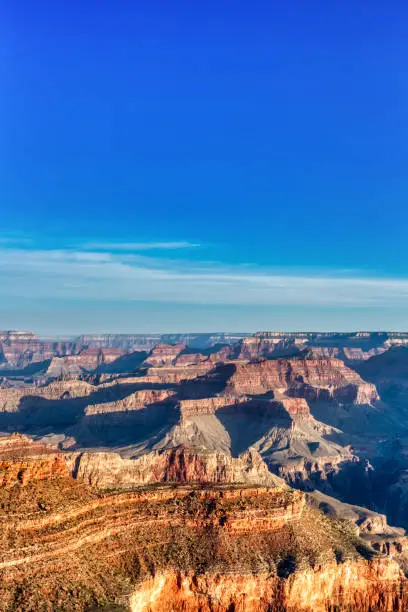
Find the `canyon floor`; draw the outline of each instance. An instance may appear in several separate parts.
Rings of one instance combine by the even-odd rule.
[[[121,336],[85,336],[62,342],[42,341],[29,332],[0,332],[0,519],[2,526],[0,550],[0,610],[122,610],[145,611],[178,610],[207,612],[316,611],[402,611],[408,609],[407,581],[408,565],[408,463],[408,335],[387,333],[325,334],[287,334],[268,332],[246,337],[232,334],[216,334],[163,337]]]

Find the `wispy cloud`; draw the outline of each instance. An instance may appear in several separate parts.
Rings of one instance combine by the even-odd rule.
[[[4,236],[0,236],[0,245],[9,246],[27,246],[31,244],[32,244],[32,239],[27,237],[21,236],[10,235],[6,235]]]
[[[185,241],[173,241],[171,242],[96,242],[86,243],[82,248],[89,250],[105,251],[112,252],[125,251],[134,252],[152,250],[173,250],[198,247],[201,245]]]
[[[77,250],[28,250],[20,248],[0,248],[0,300],[15,297],[171,302],[205,304],[258,305],[278,305],[377,306],[408,306],[408,279],[369,278],[328,272],[318,275],[298,271],[294,274],[273,271],[249,266],[198,263],[158,258],[136,254]]]

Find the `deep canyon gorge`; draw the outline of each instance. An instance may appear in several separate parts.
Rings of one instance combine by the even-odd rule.
[[[37,338],[32,332],[0,331],[0,519],[2,527],[0,558],[0,610],[104,610],[212,612],[328,611],[394,612],[408,609],[408,417],[408,333],[307,333],[261,332],[257,334],[90,335],[58,340]]]

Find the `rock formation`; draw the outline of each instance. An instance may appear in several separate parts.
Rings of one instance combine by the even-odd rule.
[[[236,611],[240,610],[403,611],[407,606],[404,572],[408,572],[407,540],[403,527],[408,527],[408,401],[407,336],[395,334],[261,334],[247,338],[224,335],[124,336],[104,335],[57,342],[36,339],[31,333],[1,333],[0,438],[0,519],[3,535],[0,553],[0,610],[42,609],[44,601],[51,601],[51,609],[84,610],[115,603],[134,610]]]
[[[124,355],[124,351],[114,348],[107,349],[81,349],[80,354],[62,357],[54,357],[51,362],[45,374],[50,378],[67,377],[75,377],[87,371],[91,372],[99,368],[104,365],[110,364]]]
[[[118,453],[108,452],[96,452],[74,453],[70,456],[69,464],[75,477],[82,481],[99,488],[131,488],[138,485],[169,482],[178,483],[227,484],[239,483],[244,484],[260,484],[273,487],[278,482],[282,487],[284,482],[270,472],[260,456],[255,450],[250,450],[235,458],[221,452],[200,452],[180,446],[169,450],[155,451],[144,454],[136,459],[122,458]]]
[[[76,342],[68,341],[44,341],[37,339],[33,333],[29,332],[14,332],[0,332],[0,347],[4,356],[5,360],[3,367],[10,368],[22,368],[34,362],[42,362],[51,359],[55,356],[69,355],[73,354],[79,350],[79,346]]]
[[[0,412],[13,412],[18,410],[23,399],[27,399],[31,401],[31,405],[35,405],[38,400],[34,398],[49,400],[59,400],[84,397],[91,395],[95,391],[95,387],[85,381],[77,380],[63,380],[51,382],[50,384],[40,387],[28,387],[4,389],[0,389]]]
[[[278,479],[272,487],[240,485],[207,486],[187,484],[152,486],[125,492],[100,491],[78,483],[62,470],[45,472],[32,465],[45,462],[43,450],[25,439],[12,437],[4,445],[15,450],[7,459],[9,473],[17,473],[23,459],[31,464],[31,475],[24,484],[9,480],[0,485],[0,518],[2,533],[0,544],[0,610],[50,609],[77,610],[118,606],[125,610],[140,611],[184,610],[228,612],[235,610],[262,612],[273,610],[328,612],[332,610],[403,611],[408,604],[407,583],[400,566],[391,554],[377,552],[363,541],[347,522],[330,519],[306,503],[304,495],[285,486]],[[13,459],[17,467],[9,469]]]
[[[280,393],[312,399],[327,399],[334,398],[349,403],[365,403],[369,404],[379,399],[375,386],[369,383],[365,383],[357,373],[348,367],[340,360],[336,359],[326,360],[294,359],[290,360],[282,359],[242,365],[238,364],[234,373],[229,380],[228,385],[234,392],[253,395],[276,391]]]
[[[61,454],[54,452],[45,446],[38,445],[25,436],[14,434],[12,436],[4,438],[0,438],[0,487],[20,485],[22,486],[40,480],[47,480],[56,475],[68,477],[68,466]]]
[[[157,344],[151,353],[145,361],[145,363],[149,365],[154,367],[169,366],[173,365],[176,359],[180,353],[184,350],[185,346],[184,344]]]

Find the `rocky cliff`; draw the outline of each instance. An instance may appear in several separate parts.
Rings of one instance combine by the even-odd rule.
[[[292,395],[297,395],[312,399],[326,399],[335,398],[350,403],[370,403],[376,401],[379,397],[374,385],[364,382],[358,374],[338,359],[322,360],[299,359],[295,360],[279,359],[271,361],[264,361],[259,363],[237,364],[235,372],[228,381],[228,388],[237,393],[255,395],[275,391]]]
[[[75,611],[113,607],[133,611],[155,611],[170,610],[230,612],[236,610],[255,612],[274,610],[328,612],[333,610],[404,611],[407,605],[406,579],[392,557],[379,554],[367,546],[346,523],[329,519],[305,503],[304,494],[282,486],[266,487],[241,485],[217,486],[170,485],[137,489],[128,492],[97,492],[63,474],[52,474],[46,480],[29,479],[24,487],[17,484],[0,487],[0,520],[2,535],[0,542],[0,609],[6,611],[43,609]]]
[[[36,398],[48,400],[58,400],[76,398],[84,398],[95,392],[97,388],[85,381],[79,380],[58,380],[44,386],[33,386],[17,388],[6,388],[0,389],[0,412],[13,412],[18,410],[23,400],[30,400],[33,407],[36,402]]]
[[[173,365],[176,359],[180,353],[184,350],[185,346],[184,344],[162,344],[160,343],[155,346],[151,353],[145,361],[145,363],[151,366],[156,367],[165,366],[169,366]]]
[[[0,332],[0,347],[5,359],[4,368],[22,368],[34,362],[42,362],[51,359],[55,356],[71,355],[79,351],[81,347],[78,343],[71,341],[47,341],[39,340],[32,332],[23,332],[10,331],[6,332]]]
[[[163,342],[151,352],[128,353],[130,339],[100,337],[93,346],[75,348],[76,354],[54,355],[47,376],[30,378],[12,373],[0,382],[0,432],[21,431],[41,441],[40,446],[27,437],[0,437],[0,520],[4,547],[0,555],[0,571],[11,596],[0,586],[0,609],[42,609],[38,597],[46,592],[52,609],[81,609],[114,602],[136,609],[235,610],[307,610],[400,610],[406,609],[405,582],[399,568],[408,571],[406,536],[386,524],[407,525],[408,392],[406,347],[386,348],[387,336],[279,335],[246,339],[237,346],[212,346],[209,338],[196,350],[185,349],[184,338],[175,345]],[[32,346],[37,340],[29,334],[0,340]],[[302,491],[333,519],[327,522],[315,508],[307,508]],[[366,360],[369,352],[384,352]],[[307,592],[305,605],[300,595]]]
[[[148,390],[150,389],[137,391],[128,395],[124,398],[111,402],[107,402],[96,404],[92,404],[86,407],[84,411],[85,416],[119,413],[143,409],[147,406],[158,404],[175,397],[176,393],[172,390]]]
[[[260,359],[280,357],[287,355],[293,355],[299,353],[305,341],[295,339],[277,338],[247,337],[243,340],[240,347],[239,358],[240,359],[252,361],[259,361]]]
[[[61,454],[53,452],[50,448],[36,444],[30,439],[25,436],[14,434],[8,437],[0,438],[0,487],[7,486],[24,485],[41,480],[48,480],[55,476],[68,476],[68,469],[67,464]]]
[[[53,357],[45,375],[51,378],[64,377],[74,377],[86,372],[91,372],[99,368],[104,365],[110,364],[114,361],[125,355],[124,351],[115,348],[103,349],[93,349],[82,349],[79,354],[61,357]]]
[[[171,611],[184,610],[190,612],[228,612],[232,610],[242,612],[268,612],[272,610],[291,612],[325,612],[333,610],[341,612],[351,611],[368,612],[384,610],[391,611],[402,611],[406,605],[406,593],[400,593],[398,568],[392,562],[382,561],[354,563],[347,562],[342,565],[331,563],[317,571],[311,569],[300,571],[291,576],[285,582],[280,578],[272,579],[266,572],[262,575],[202,575],[189,572],[165,572],[145,582],[142,586],[130,599],[130,608],[132,612],[158,612],[165,609]]]
[[[142,484],[146,484],[170,482],[176,483],[227,484],[239,483],[246,484],[250,483],[271,486],[278,484],[284,487],[284,482],[271,473],[258,453],[254,450],[249,450],[235,458],[223,452],[205,452],[181,446],[148,452],[136,458],[126,458],[115,452],[93,452],[73,453],[65,457],[75,478],[101,489],[106,488],[129,488]]]

